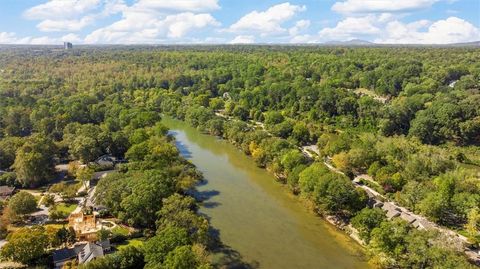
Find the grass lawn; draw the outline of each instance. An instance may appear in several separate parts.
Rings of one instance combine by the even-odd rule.
[[[55,206],[57,206],[57,210],[63,212],[68,215],[73,211],[74,211],[77,206],[77,204],[70,204],[64,203],[60,203]]]
[[[48,224],[44,225],[45,228],[49,228],[50,226],[50,228],[61,229],[63,227],[67,227],[68,229],[67,225],[63,224]]]
[[[116,227],[112,229],[112,233],[116,234],[120,234],[126,237],[127,236],[131,233],[130,232],[127,228],[120,226],[116,226]]]
[[[136,238],[134,239],[126,240],[124,243],[117,245],[117,249],[120,250],[121,250],[129,246],[133,246],[139,248],[137,247],[142,247],[145,241],[145,238]]]

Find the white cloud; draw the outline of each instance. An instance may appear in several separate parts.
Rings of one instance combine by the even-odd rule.
[[[178,11],[187,11],[198,12],[202,11],[215,10],[221,8],[218,4],[218,0],[159,0],[140,0],[135,4],[136,8],[149,9],[175,10]]]
[[[46,32],[71,31],[79,31],[85,27],[94,23],[96,18],[93,16],[86,16],[82,18],[77,20],[49,20],[51,19],[44,20],[37,24],[37,28],[41,31]]]
[[[289,33],[291,36],[295,36],[299,34],[299,32],[300,32],[306,29],[310,26],[310,21],[308,20],[300,20],[296,22],[294,26],[289,29]]]
[[[457,17],[449,17],[449,18],[431,23],[429,21],[423,20],[418,21],[408,24],[403,23],[399,21],[392,21],[387,24],[384,35],[376,39],[375,42],[382,43],[424,44],[441,44],[477,41],[480,39],[480,29],[479,29],[470,23]],[[425,32],[421,30],[428,27]]]
[[[196,14],[189,12],[181,13],[167,16],[163,19],[158,19],[155,13],[129,12],[126,12],[123,19],[103,28],[98,29],[90,34],[85,39],[85,43],[152,43],[165,41],[165,38],[177,39],[183,37],[188,33],[195,29],[200,29],[209,26],[219,26],[220,24],[209,13]]]
[[[119,12],[123,10],[127,7],[123,0],[51,0],[45,3],[35,6],[27,10],[23,14],[25,18],[33,20],[41,20],[41,22],[37,24],[37,28],[41,31],[46,32],[57,32],[62,31],[66,32],[71,31],[79,31],[85,27],[94,24],[96,20],[106,17]]]
[[[255,37],[251,35],[238,35],[240,36],[236,36],[232,41],[231,39],[230,44],[251,44],[255,42]]]
[[[281,33],[286,31],[286,29],[282,27],[282,22],[283,23],[289,20],[293,17],[299,12],[305,11],[307,7],[303,6],[293,5],[288,2],[280,4],[271,7],[265,11],[260,12],[255,10],[247,14],[241,18],[235,23],[229,27],[229,31],[234,32],[249,32],[253,31],[262,33],[262,35],[275,34]]]
[[[71,33],[66,35],[65,35],[60,38],[61,41],[64,42],[82,43],[83,43],[83,39],[79,36],[76,34]]]
[[[322,29],[319,33],[320,39],[328,41],[330,40],[343,41],[352,39],[359,35],[375,35],[381,33],[380,28],[375,25],[379,19],[379,17],[373,15],[369,15],[364,17],[348,17],[338,22],[336,26],[332,28],[326,28]]]
[[[167,16],[165,20],[158,23],[161,28],[168,28],[167,37],[174,38],[179,38],[184,36],[188,32],[194,29],[198,29],[203,28],[207,26],[218,26],[221,24],[213,18],[210,14],[202,14],[184,13],[179,14]]]
[[[431,6],[441,0],[348,0],[341,2],[337,2],[332,6],[332,10],[336,12],[345,14],[360,13],[371,13],[394,12],[399,12],[410,11],[427,8]]]
[[[19,39],[18,38],[15,33],[11,32],[0,32],[0,44],[13,44],[17,43]]]
[[[46,45],[59,45],[63,43],[61,42],[68,41],[78,43],[82,43],[82,39],[78,35],[71,33],[58,38],[46,36],[36,37],[18,37],[15,33],[11,32],[0,32],[0,44],[23,44]]]
[[[88,11],[96,9],[100,4],[102,0],[51,0],[45,3],[35,6],[29,9],[24,12],[24,16],[29,19],[35,20],[40,19],[50,19],[54,18],[67,19],[78,16],[79,14],[83,14]]]

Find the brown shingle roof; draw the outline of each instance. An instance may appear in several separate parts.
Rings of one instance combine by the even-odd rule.
[[[0,196],[7,196],[11,195],[14,191],[15,189],[15,187],[11,187],[4,185],[2,186],[0,186]]]

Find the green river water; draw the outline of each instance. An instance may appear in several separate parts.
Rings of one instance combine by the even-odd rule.
[[[229,268],[272,268],[276,269],[313,268],[351,269],[362,268],[370,268],[364,259],[361,247],[345,235],[319,217],[308,211],[298,198],[292,195],[266,171],[257,167],[251,159],[226,141],[201,133],[184,122],[165,117],[163,123],[169,128],[176,139],[177,146],[183,156],[194,164],[203,174],[206,181],[197,187],[197,195],[204,200],[200,212],[208,217],[212,225],[218,232],[219,237],[226,247],[215,255],[215,262]]]

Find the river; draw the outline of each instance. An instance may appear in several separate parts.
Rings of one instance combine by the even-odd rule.
[[[184,122],[165,117],[163,123],[171,130],[171,134],[175,136],[178,149],[183,156],[194,164],[203,174],[206,181],[197,187],[197,195],[204,200],[200,212],[208,217],[212,225],[218,232],[219,237],[226,246],[221,253],[216,254],[214,259],[217,264],[225,264],[229,268],[273,268],[277,269],[312,268],[352,269],[370,268],[364,259],[362,248],[355,242],[319,217],[308,211],[298,198],[292,195],[280,184],[275,181],[273,175],[263,169],[258,168],[252,160],[226,141],[201,133]]]

